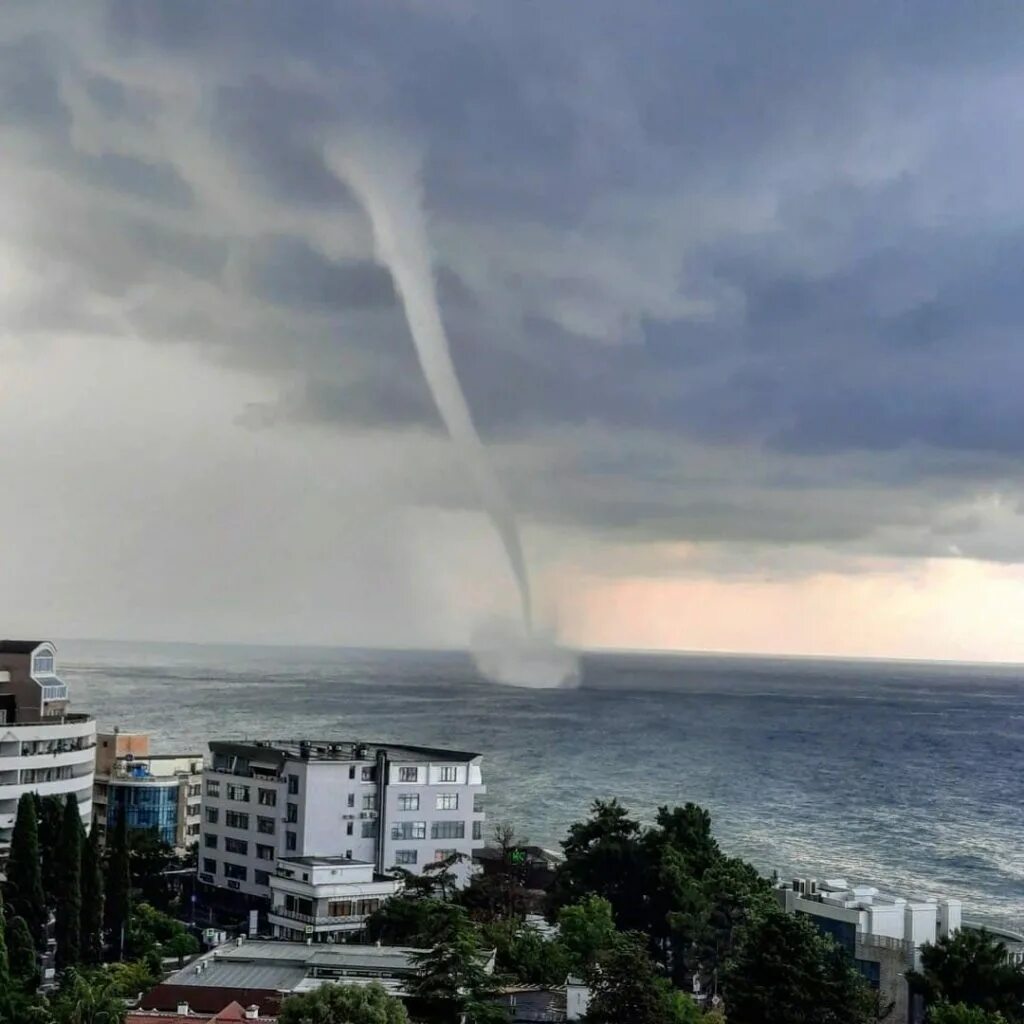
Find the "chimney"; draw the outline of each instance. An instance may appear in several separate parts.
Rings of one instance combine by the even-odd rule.
[[[188,1016],[190,1012],[189,1002],[185,1001],[180,1001],[177,1006],[177,1014],[181,1016]]]
[[[260,1009],[258,1005],[251,1005],[245,1009],[244,1014],[246,1020],[255,1020],[259,1018]]]

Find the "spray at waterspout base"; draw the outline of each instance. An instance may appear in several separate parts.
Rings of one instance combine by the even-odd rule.
[[[488,680],[509,686],[542,689],[575,688],[580,685],[581,673],[578,655],[574,651],[558,645],[554,639],[507,624],[491,624],[477,631],[473,638],[471,653],[479,672]]]

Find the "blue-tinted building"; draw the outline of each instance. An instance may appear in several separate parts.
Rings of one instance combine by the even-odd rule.
[[[157,830],[160,838],[181,853],[198,841],[200,828],[200,805],[202,758],[200,754],[150,754],[148,735],[115,732],[97,736],[97,764],[94,797],[96,826],[102,829],[101,838],[115,828],[123,814],[129,830]]]

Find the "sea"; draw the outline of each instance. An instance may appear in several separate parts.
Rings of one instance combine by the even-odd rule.
[[[447,746],[483,754],[489,822],[510,822],[524,840],[557,849],[571,823],[586,816],[594,800],[616,798],[644,823],[662,806],[696,802],[709,810],[720,845],[765,872],[787,877],[841,878],[905,895],[959,897],[967,919],[1024,929],[1024,666],[616,653],[584,654],[578,689],[519,689],[487,682],[465,653],[67,641],[58,648],[75,709],[95,714],[100,728],[151,732],[154,749],[165,752],[204,751],[214,738],[331,738]]]

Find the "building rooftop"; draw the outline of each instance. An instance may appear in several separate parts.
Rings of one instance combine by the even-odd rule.
[[[327,867],[374,866],[373,862],[352,859],[337,855],[324,856],[278,857],[280,863],[297,864],[312,867]]]
[[[338,761],[355,761],[372,762],[380,751],[393,759],[429,762],[437,760],[470,761],[480,757],[478,753],[411,745],[356,741],[326,740],[255,740],[251,741],[212,741],[209,745],[212,752],[254,759],[275,761],[281,766],[287,760]]]
[[[42,640],[7,640],[0,640],[0,654],[30,654],[48,641]]]

